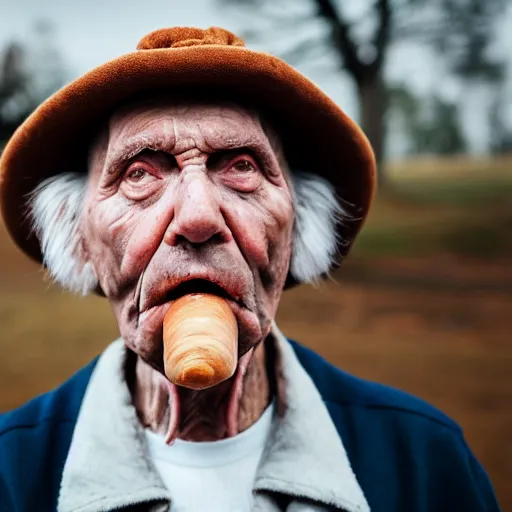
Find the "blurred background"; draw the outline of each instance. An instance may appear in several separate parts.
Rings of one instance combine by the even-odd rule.
[[[69,2],[54,0],[0,0],[0,148],[23,119],[48,95],[77,76],[113,57],[133,50],[141,36],[162,26],[193,25],[204,28],[217,24],[244,36],[249,46],[277,54],[306,74],[363,126],[378,156],[380,187],[375,206],[353,252],[333,279],[316,288],[304,286],[285,294],[277,320],[286,334],[313,348],[340,367],[359,376],[392,385],[422,397],[453,417],[463,428],[469,444],[490,474],[503,509],[512,510],[512,211],[512,4],[510,0],[209,0],[124,2],[120,0]],[[119,335],[106,300],[74,297],[51,285],[42,271],[13,246],[0,221],[0,411],[8,410],[61,383]]]

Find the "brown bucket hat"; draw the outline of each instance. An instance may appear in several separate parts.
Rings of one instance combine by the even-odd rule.
[[[309,80],[282,60],[269,54],[247,50],[242,39],[224,29],[214,27],[204,30],[196,28],[178,27],[158,30],[144,37],[137,46],[137,50],[101,65],[61,89],[39,106],[16,131],[4,149],[0,162],[0,207],[7,229],[20,248],[37,261],[42,261],[39,242],[31,231],[26,208],[27,195],[43,180],[60,172],[86,170],[86,152],[92,137],[100,126],[117,107],[141,96],[155,93],[181,91],[223,95],[246,102],[260,111],[281,137],[286,157],[292,169],[316,173],[332,183],[350,218],[339,225],[340,242],[339,246],[340,258],[347,253],[367,214],[375,189],[376,166],[372,149],[361,129],[327,96]]]

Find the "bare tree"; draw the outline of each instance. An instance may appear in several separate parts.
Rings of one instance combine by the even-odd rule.
[[[24,61],[24,51],[22,46],[16,43],[11,43],[6,47],[1,63],[0,88],[0,140],[4,140],[9,137],[28,112],[28,111],[20,105],[27,102],[28,88],[29,78],[25,70]]]
[[[45,21],[38,21],[34,28],[34,41],[30,44],[23,44],[16,42],[9,43],[0,57],[0,141],[7,140],[28,115],[47,97],[60,87],[65,81],[65,69],[61,58],[53,39],[53,26]]]
[[[467,78],[485,75],[491,77],[502,69],[502,63],[489,55],[489,48],[493,40],[494,22],[510,0],[373,0],[300,0],[282,0],[278,3],[272,0],[217,0],[222,3],[251,12],[250,25],[243,33],[247,40],[253,42],[266,42],[266,48],[275,52],[284,39],[290,38],[294,41],[290,47],[279,52],[283,58],[293,65],[306,61],[317,61],[327,53],[334,53],[338,69],[346,71],[353,80],[358,92],[360,122],[374,148],[378,161],[382,162],[384,147],[384,117],[388,104],[387,85],[385,81],[385,66],[390,47],[395,42],[406,39],[413,39],[437,51],[452,72]]]

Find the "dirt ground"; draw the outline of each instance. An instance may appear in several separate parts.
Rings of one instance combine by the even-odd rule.
[[[512,346],[510,335],[512,328],[512,279],[507,283],[499,269],[491,268],[479,281],[457,287],[455,282],[428,288],[413,285],[420,273],[425,281],[425,263],[417,262],[417,271],[409,260],[402,273],[409,277],[397,282],[396,275],[401,266],[395,262],[380,262],[380,281],[371,278],[371,271],[363,284],[341,275],[339,284],[328,283],[317,289],[303,287],[286,293],[279,312],[279,325],[286,334],[313,348],[336,365],[359,376],[395,386],[424,398],[454,418],[464,429],[468,442],[490,475],[504,510],[512,510],[512,406]],[[47,285],[33,268],[28,267],[16,277],[3,275],[0,297],[1,352],[0,367],[0,410],[7,410],[57,385],[98,353],[117,336],[116,326],[106,302],[99,298],[75,298]],[[453,273],[464,274],[460,261]]]

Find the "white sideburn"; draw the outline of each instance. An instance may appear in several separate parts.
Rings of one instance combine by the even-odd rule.
[[[29,199],[30,212],[33,229],[40,242],[45,264],[54,280],[70,291],[85,295],[97,288],[97,281],[91,264],[87,262],[81,263],[77,257],[77,249],[80,243],[79,222],[88,175],[68,172],[59,174],[45,180],[34,190]],[[331,183],[312,173],[291,173],[293,182],[296,214],[292,258],[290,269],[293,276],[298,282],[307,283],[315,282],[329,271],[336,258],[337,237],[336,225],[344,215]]]
[[[33,229],[40,242],[43,261],[53,279],[67,289],[73,292],[85,295],[96,288],[97,280],[91,264],[87,262],[80,264],[76,257],[76,253],[80,243],[80,234],[78,228],[81,209],[86,187],[87,175],[76,173],[63,173],[47,179],[38,185],[29,198],[30,213]]]
[[[346,215],[338,201],[333,187],[328,181],[314,174],[293,172],[292,177],[294,185],[296,214],[292,258],[290,269],[293,276],[300,283],[314,283],[324,274],[328,273],[336,260],[337,241],[337,225]]]

